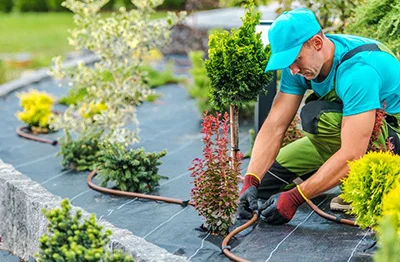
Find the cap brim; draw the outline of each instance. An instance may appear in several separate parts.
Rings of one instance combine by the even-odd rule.
[[[295,47],[281,52],[278,52],[272,53],[269,59],[268,63],[266,67],[265,72],[269,71],[274,70],[282,69],[288,67],[294,62],[298,55],[302,47],[302,43],[301,45]]]

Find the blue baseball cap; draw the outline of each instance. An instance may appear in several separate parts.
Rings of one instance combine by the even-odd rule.
[[[304,8],[300,8],[282,13],[272,24],[268,32],[268,37],[271,47],[272,53],[268,62],[265,72],[272,70],[276,70],[288,67],[295,61],[304,43],[320,31],[321,28],[314,14],[311,10]]]

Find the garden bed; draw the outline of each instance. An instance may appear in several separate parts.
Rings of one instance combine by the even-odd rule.
[[[192,261],[230,261],[221,253],[220,246],[222,239],[197,230],[203,222],[192,206],[182,207],[177,205],[138,199],[130,199],[102,194],[89,188],[86,183],[88,172],[79,172],[62,169],[60,157],[55,157],[58,147],[26,140],[17,136],[14,130],[21,125],[14,113],[20,110],[15,92],[2,98],[0,102],[0,114],[3,127],[0,131],[0,159],[11,164],[19,171],[39,183],[52,193],[63,198],[68,197],[74,205],[96,214],[99,220],[105,220],[122,229],[127,229],[136,235],[165,249],[174,254],[185,256]],[[369,248],[374,240],[369,232],[352,227],[333,223],[318,217],[308,206],[303,205],[289,224],[281,226],[273,226],[260,222],[248,236],[238,238],[232,242],[233,253],[252,261],[294,261],[299,259],[303,261],[372,261],[371,250],[363,251]],[[134,147],[144,146],[147,152],[160,151],[167,148],[168,152],[158,173],[169,178],[160,181],[160,187],[152,194],[185,200],[189,200],[192,180],[187,169],[194,158],[201,156],[202,146],[200,130],[201,116],[196,109],[195,101],[190,99],[181,85],[171,84],[156,89],[162,95],[155,103],[145,103],[138,108],[141,142]],[[67,88],[61,88],[51,79],[23,88],[21,92],[33,88],[61,97],[67,93]],[[252,122],[240,124],[240,149],[245,153],[250,145],[248,129],[254,127]],[[333,194],[327,194],[315,200],[316,204],[326,211]],[[41,137],[56,139],[61,133],[52,133]],[[243,166],[244,170],[249,161],[245,161]],[[100,184],[96,178],[95,183]]]

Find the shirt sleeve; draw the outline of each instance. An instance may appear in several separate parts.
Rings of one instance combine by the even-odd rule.
[[[284,93],[298,95],[304,95],[305,92],[308,88],[303,78],[303,81],[300,76],[294,75],[294,76],[290,73],[289,68],[284,68],[286,69],[282,69],[282,74],[280,84],[280,91]]]
[[[368,64],[358,63],[341,69],[338,73],[337,83],[336,86],[337,94],[343,103],[343,116],[348,116],[366,112],[370,110],[381,108],[380,98],[379,94],[381,89],[382,82],[380,76],[376,70]]]

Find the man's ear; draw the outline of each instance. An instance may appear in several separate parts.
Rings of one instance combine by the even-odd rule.
[[[321,36],[317,34],[318,35],[313,36],[311,40],[312,46],[318,51],[320,51],[322,49],[324,42],[323,44],[323,40]]]

